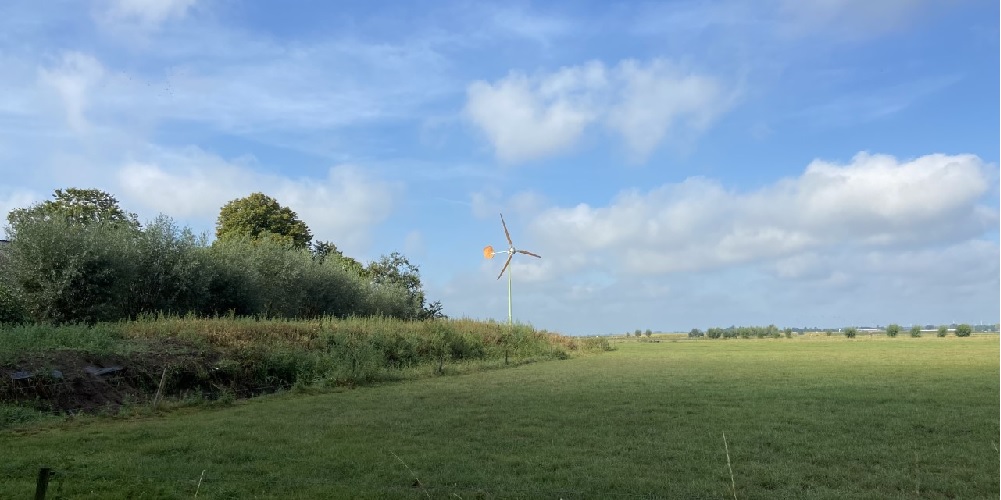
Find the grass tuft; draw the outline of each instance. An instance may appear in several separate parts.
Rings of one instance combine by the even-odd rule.
[[[735,481],[733,472],[731,462],[728,446],[725,435],[725,431],[723,431],[722,434],[725,447],[728,468],[730,476],[731,482],[731,490],[734,500],[737,500],[735,485]]]

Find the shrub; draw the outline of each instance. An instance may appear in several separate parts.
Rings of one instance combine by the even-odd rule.
[[[143,313],[172,313],[181,314],[194,310],[207,299],[209,282],[206,262],[196,250],[205,244],[188,229],[180,230],[169,217],[161,215],[140,232],[135,233],[134,243],[125,254],[136,269],[127,285],[126,310],[128,317],[134,318]]]
[[[910,330],[910,335],[912,338],[916,338],[921,336],[921,326],[917,325],[914,325]]]
[[[896,324],[892,324],[887,327],[886,331],[886,335],[889,337],[896,337],[897,335],[900,331],[900,326]]]
[[[790,328],[785,328],[784,330],[784,334],[786,338],[792,338],[792,336],[793,330]]]
[[[642,335],[642,331],[640,329],[636,329],[634,332],[634,336],[639,337],[643,336]]]
[[[120,319],[125,312],[124,306],[128,294],[125,285],[130,282],[135,270],[134,264],[126,256],[134,230],[120,225],[94,223],[85,225],[58,218],[25,221],[19,224],[16,236],[5,251],[9,259],[5,266],[6,280],[29,317],[38,322],[64,323],[78,321],[92,323],[99,321]]]
[[[644,331],[644,335],[649,338],[650,337],[652,336],[653,331],[649,328]]]
[[[596,352],[611,351],[614,349],[607,339],[603,337],[588,337],[580,340],[580,349],[585,352]]]
[[[849,327],[849,328],[844,329],[843,333],[845,337],[850,338],[855,338],[857,334],[857,329],[853,327]]]
[[[940,337],[944,337],[947,335],[948,331],[948,327],[944,325],[940,325],[937,331],[937,336]]]
[[[0,323],[17,324],[28,321],[27,313],[24,308],[12,287],[6,284],[3,279],[3,271],[0,267]]]
[[[693,328],[688,334],[689,338],[700,338],[704,336],[705,335],[701,330],[697,328]]]
[[[777,338],[781,337],[781,332],[777,326],[771,323],[767,328],[767,335],[772,338]]]
[[[971,335],[972,331],[972,327],[968,324],[961,324],[956,327],[955,334],[958,337],[967,337]]]

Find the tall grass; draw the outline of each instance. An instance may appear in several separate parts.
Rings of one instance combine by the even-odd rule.
[[[70,324],[57,327],[41,325],[8,325],[0,330],[0,364],[9,363],[21,356],[56,350],[72,350],[96,353],[112,353],[125,354],[130,351],[132,346],[126,341],[119,326],[114,324],[99,324],[91,326],[80,324]]]
[[[99,323],[95,325],[19,326],[0,330],[0,367],[21,370],[40,370],[57,361],[70,378],[74,365],[78,372],[96,356],[109,355],[143,380],[158,380],[165,369],[165,390],[180,397],[193,390],[220,393],[308,386],[354,385],[383,380],[396,380],[441,373],[456,366],[479,363],[565,359],[574,353],[611,350],[606,340],[586,341],[535,329],[526,325],[507,325],[463,319],[441,319],[410,321],[384,317],[360,317],[338,318],[327,316],[309,320],[262,319],[230,316],[205,318],[164,314],[143,316],[133,321]],[[13,393],[13,385],[0,380],[0,394]],[[156,386],[147,382],[139,390],[148,392]]]

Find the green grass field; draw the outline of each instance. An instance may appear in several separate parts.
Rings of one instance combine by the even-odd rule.
[[[618,342],[616,351],[497,370],[309,394],[280,394],[218,408],[192,406],[161,415],[123,419],[92,419],[0,433],[0,498],[31,498],[39,466],[55,468],[48,498],[287,498],[875,498],[999,498],[999,340],[996,335],[965,338],[811,338],[709,341]]]

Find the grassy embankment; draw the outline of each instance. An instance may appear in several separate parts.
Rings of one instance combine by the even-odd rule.
[[[976,336],[969,338],[867,339],[821,338],[712,341],[618,342],[616,352],[454,377],[439,377],[316,394],[284,394],[244,401],[219,409],[187,408],[166,415],[117,421],[88,421],[0,434],[6,462],[0,466],[0,497],[23,498],[30,496],[38,468],[46,464],[58,470],[50,490],[72,498],[211,498],[798,498],[996,498],[998,491],[999,378],[998,337]]]
[[[165,317],[132,322],[103,323],[92,326],[24,326],[0,331],[0,428],[39,416],[37,409],[43,414],[146,409],[159,390],[171,404],[209,400],[227,401],[280,389],[353,385],[471,371],[548,359],[564,359],[575,353],[607,348],[607,341],[585,341],[517,325],[513,329],[504,324],[466,320],[441,320],[414,322],[385,319],[328,319],[312,321],[261,321],[229,318],[209,319]]]

